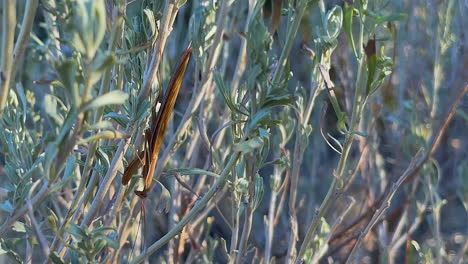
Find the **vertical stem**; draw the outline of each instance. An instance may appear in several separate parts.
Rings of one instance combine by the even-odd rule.
[[[362,106],[362,97],[365,81],[366,64],[363,52],[364,20],[362,13],[363,7],[361,6],[360,28],[357,48],[358,52],[358,59],[359,67],[356,82],[356,86],[353,106],[350,129],[348,134],[346,136],[344,147],[337,168],[336,175],[334,175],[332,183],[319,209],[316,213],[308,229],[295,262],[295,264],[300,264],[306,252],[314,238],[321,219],[326,213],[333,202],[339,197],[343,182],[347,160],[355,136],[353,132],[358,127]]]
[[[164,48],[169,34],[172,30],[172,24],[170,23],[172,19],[173,12],[177,12],[178,9],[175,7],[174,0],[168,0],[165,7],[161,21],[161,29],[155,46],[153,52],[153,56],[150,63],[147,67],[147,69],[145,72],[144,79],[142,87],[138,96],[140,103],[147,98],[149,94],[157,74],[159,66],[161,61]]]
[[[26,9],[24,14],[20,32],[17,40],[15,45],[13,58],[14,58],[12,70],[13,70],[12,74],[12,78],[14,78],[19,66],[21,61],[33,26],[39,0],[27,0],[25,7]]]
[[[255,173],[256,175],[255,167],[256,161],[255,157],[252,153],[248,153],[246,159],[246,169],[247,179],[249,184],[248,191],[248,197],[246,202],[244,206],[246,210],[245,211],[245,217],[244,222],[243,229],[239,245],[239,250],[236,261],[236,264],[241,264],[245,254],[247,247],[252,225],[253,215],[254,210],[253,205],[253,200],[255,192]]]
[[[10,87],[11,86],[13,57],[12,58],[13,51],[14,37],[16,25],[16,0],[3,0],[3,19],[2,23],[3,25],[2,32],[3,32],[2,36],[0,66],[0,118],[2,117],[4,109],[6,105]]]
[[[271,249],[272,243],[274,236],[274,221],[276,209],[276,204],[278,193],[279,186],[276,185],[280,182],[281,172],[278,165],[274,165],[274,172],[272,178],[273,184],[271,184],[272,187],[271,192],[270,201],[268,209],[268,221],[266,227],[266,237],[265,254],[264,258],[265,264],[269,264],[271,257]],[[275,156],[277,157],[280,155],[278,154]],[[284,146],[279,146],[282,147]]]
[[[232,214],[233,216],[233,226],[231,230],[231,234],[230,249],[229,253],[230,255],[230,264],[234,264],[237,258],[237,249],[240,224],[240,205],[236,200],[235,194],[232,194],[233,198]],[[237,177],[233,180],[234,183]],[[235,175],[234,171],[232,175]]]

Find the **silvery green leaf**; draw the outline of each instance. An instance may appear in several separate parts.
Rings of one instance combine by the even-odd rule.
[[[2,203],[0,203],[0,211],[4,211],[10,213],[10,214],[14,211],[14,207],[12,205],[9,200],[7,200]]]
[[[71,155],[67,160],[66,165],[62,178],[62,184],[66,183],[69,179],[70,180],[72,175],[75,170],[76,166],[75,160],[76,160],[74,155]]]
[[[113,120],[119,124],[119,125],[123,127],[127,127],[128,124],[130,120],[129,119],[127,116],[113,112],[106,114],[102,117],[107,118],[108,118]]]
[[[60,126],[63,124],[64,120],[62,116],[57,113],[57,99],[55,96],[48,94],[47,93],[44,97],[44,101],[43,102],[45,111],[58,126]]]
[[[111,122],[108,120],[102,120],[90,126],[88,130],[94,130],[109,129],[113,129],[112,122]]]
[[[55,234],[55,235],[59,237],[59,233],[58,226],[59,220],[55,213],[49,208],[48,207],[48,212],[47,221],[50,227]]]
[[[266,108],[265,108],[263,109],[262,109],[255,114],[249,122],[247,128],[246,133],[248,134],[254,130],[255,129],[256,129],[260,122],[270,115],[270,109]]]
[[[123,104],[128,98],[128,94],[125,93],[119,90],[115,90],[97,97],[87,103],[83,106],[82,105],[81,111],[86,111],[94,109],[108,105],[114,105]]]
[[[336,39],[341,31],[343,18],[343,12],[340,6],[336,6],[330,10],[327,14],[326,22],[327,22],[325,29],[326,29],[327,37],[331,39]]]
[[[367,133],[359,131],[352,131],[351,134],[359,135],[359,136],[363,137],[367,137]]]
[[[65,262],[61,259],[62,258],[55,253],[57,252],[52,252],[54,251],[50,252],[49,256],[53,263],[58,264],[65,264]]]
[[[21,83],[17,83],[16,86],[16,91],[20,99],[22,107],[22,116],[21,114],[22,120],[21,119],[23,125],[24,124],[26,123],[26,119],[27,107],[26,97],[23,86]]]
[[[161,188],[161,193],[159,197],[158,205],[158,209],[164,209],[165,213],[168,213],[170,210],[172,204],[172,200],[171,195],[167,188],[160,182],[154,179]]]
[[[61,81],[61,82],[71,97],[74,105],[79,105],[81,98],[79,94],[78,84],[76,79],[77,63],[72,59],[65,59],[60,62],[56,64],[55,68]]]
[[[255,179],[255,190],[253,200],[253,210],[256,210],[258,207],[259,206],[264,194],[264,186],[263,179],[257,172]]]
[[[51,176],[50,173],[52,168],[53,162],[57,156],[58,152],[58,147],[57,143],[53,142],[54,143],[50,143],[46,146],[45,153],[45,169],[46,175],[49,179],[49,181],[54,181],[56,175],[54,175],[54,178],[51,178],[52,174]]]
[[[109,70],[117,63],[122,63],[123,60],[121,61],[118,60],[113,53],[104,53],[98,52],[98,55],[95,57],[91,66],[91,70],[87,77],[91,80],[89,85],[93,85],[98,82],[101,78],[105,71]]]
[[[176,4],[177,8],[179,8],[183,6],[187,1],[188,0],[177,0]]]
[[[105,130],[107,131],[102,131],[91,136],[83,139],[78,142],[78,144],[83,144],[103,139],[122,139],[127,138],[130,136],[126,134],[116,130]]]
[[[270,132],[268,130],[261,128],[259,128],[259,133],[260,137],[265,138],[263,139],[268,139],[270,136]]]
[[[93,72],[97,72],[102,73],[106,70],[113,66],[114,64],[119,62],[114,53],[99,53],[98,55],[93,61],[91,68]]]
[[[17,232],[22,233],[26,233],[26,229],[27,229],[24,223],[17,221],[13,224],[13,225],[12,229]]]
[[[110,166],[110,161],[108,156],[106,152],[103,151],[103,148],[99,147],[96,151],[96,155],[102,165],[107,168]]]
[[[345,5],[345,10],[343,20],[344,25],[343,26],[346,33],[350,41],[351,47],[356,57],[357,57],[357,53],[355,45],[353,33],[352,28],[352,23],[354,8],[347,3],[345,2],[344,7]]]
[[[103,239],[105,240],[107,245],[108,245],[112,248],[116,249],[119,248],[119,242],[113,238],[109,236],[105,236]],[[114,234],[116,233],[111,233]]]
[[[220,177],[218,174],[208,171],[201,169],[194,168],[192,169],[186,169],[182,168],[180,169],[175,169],[168,171],[171,173],[177,173],[183,175],[197,175],[195,174],[205,175],[217,178]]]
[[[385,24],[389,22],[393,22],[406,20],[408,16],[408,14],[404,13],[392,13],[388,15],[383,15],[373,11],[369,9],[364,10],[364,14],[374,19],[374,23],[378,25],[380,24],[381,25]]]
[[[74,24],[78,29],[74,38],[74,45],[81,53],[85,54],[89,61],[94,57],[105,34],[106,26],[106,13],[104,0],[78,0],[77,3],[74,14]]]
[[[214,76],[215,81],[217,86],[227,105],[231,110],[232,111],[237,113],[242,114],[247,116],[248,114],[244,112],[233,103],[231,96],[230,90],[227,89],[219,73],[215,73]]]
[[[240,193],[244,194],[248,193],[249,182],[244,178],[239,178],[236,185],[236,191]]]
[[[145,15],[150,26],[151,34],[146,34],[148,39],[154,37],[156,33],[156,21],[153,13],[154,12],[149,9],[145,8],[143,11],[144,15]],[[146,33],[146,30],[145,31]]]
[[[69,227],[67,231],[68,233],[72,234],[75,238],[80,239],[89,239],[89,237],[86,232],[85,230],[84,230],[79,226],[73,223],[72,223]]]
[[[99,235],[106,236],[106,234],[110,231],[116,231],[116,228],[114,227],[105,226],[101,226],[96,228],[92,231],[92,235],[95,236]]]

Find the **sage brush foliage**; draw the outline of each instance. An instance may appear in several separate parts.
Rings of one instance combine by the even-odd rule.
[[[15,263],[142,263],[324,263],[465,263],[468,257],[467,226],[468,191],[467,128],[466,81],[466,6],[463,1],[381,0],[330,1],[316,0],[133,0],[22,0],[4,0],[1,7],[0,90],[0,261]],[[156,142],[157,162],[148,174],[146,150],[154,150],[147,142]],[[159,106],[173,87],[170,107]],[[164,116],[163,129],[157,130],[156,116]],[[176,66],[187,49],[183,67]]]

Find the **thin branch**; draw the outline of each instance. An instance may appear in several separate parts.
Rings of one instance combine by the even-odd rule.
[[[0,118],[2,117],[9,93],[10,87],[11,86],[13,59],[11,55],[13,52],[14,37],[16,25],[16,0],[3,0],[3,13],[2,15],[3,19],[2,38],[0,54]]]
[[[376,211],[371,220],[367,225],[363,232],[361,232],[356,243],[354,245],[350,253],[347,258],[346,263],[351,263],[352,258],[357,249],[359,248],[360,244],[364,238],[372,228],[376,224],[380,217],[382,217],[387,209],[390,207],[390,204],[396,192],[399,188],[410,175],[412,170],[416,168],[422,159],[424,151],[424,149],[420,149],[416,155],[413,158],[408,168],[398,180],[392,184],[392,186],[390,190],[383,200],[381,205]]]
[[[28,0],[25,5],[26,10],[25,11],[21,28],[19,35],[14,48],[13,58],[14,58],[12,69],[13,70],[12,74],[12,78],[14,78],[19,66],[26,48],[26,45],[29,39],[32,28],[33,27],[39,0]]]

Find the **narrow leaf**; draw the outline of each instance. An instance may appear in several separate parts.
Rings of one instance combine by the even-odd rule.
[[[129,95],[119,90],[115,90],[110,92],[103,95],[99,96],[87,103],[82,107],[81,111],[86,111],[94,109],[108,105],[115,105],[122,104],[127,100],[128,96]]]

